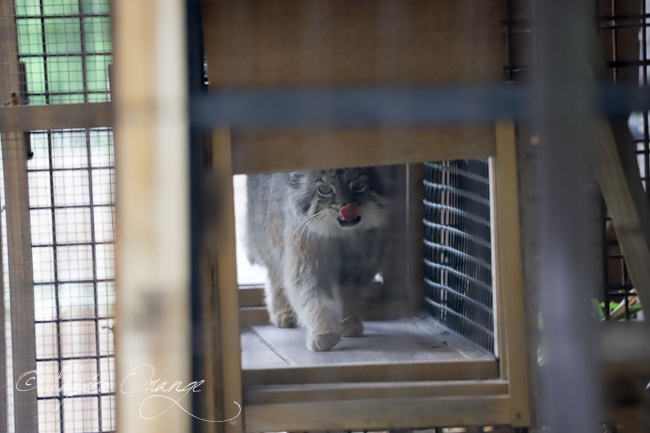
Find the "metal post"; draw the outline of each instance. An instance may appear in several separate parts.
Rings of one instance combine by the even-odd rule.
[[[541,228],[540,298],[545,333],[549,343],[548,363],[542,377],[543,396],[543,423],[548,424],[553,432],[591,433],[596,431],[602,413],[599,409],[599,380],[596,373],[597,361],[597,344],[594,321],[591,315],[589,290],[597,274],[591,265],[590,259],[597,250],[595,237],[590,236],[590,217],[596,214],[588,197],[587,176],[588,163],[585,148],[593,123],[594,91],[595,85],[591,71],[593,36],[593,3],[587,0],[545,0],[536,4],[536,21],[538,25],[538,71],[537,104],[541,144],[542,215]]]

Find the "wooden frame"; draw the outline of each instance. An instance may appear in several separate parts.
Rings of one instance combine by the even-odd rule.
[[[4,178],[4,191],[6,212],[8,260],[11,318],[13,384],[18,384],[22,374],[36,369],[36,335],[33,282],[33,270],[28,180],[27,169],[28,150],[26,136],[21,132],[0,128],[2,145],[2,158]],[[18,43],[18,35],[14,13],[14,1],[0,0],[0,61],[1,74],[0,87],[0,96],[10,100],[9,104],[20,104],[24,98],[24,88],[21,84],[24,70],[20,64],[17,51]],[[13,407],[21,409],[14,411],[16,433],[38,431],[38,413],[37,392],[35,388],[24,392],[13,391]],[[0,383],[5,384],[6,366],[3,357]],[[5,352],[4,319],[1,326],[3,353]],[[19,107],[6,107],[3,111],[11,111]],[[4,301],[0,308],[4,309]]]
[[[210,236],[219,240],[218,269],[226,269],[226,273],[218,277],[218,296],[221,300],[221,375],[231,380],[222,384],[225,403],[241,395],[244,403],[244,424],[225,426],[228,431],[322,430],[422,427],[434,425],[478,425],[505,424],[524,427],[529,424],[528,369],[526,354],[518,229],[511,229],[519,226],[514,129],[512,122],[501,122],[492,129],[492,140],[483,141],[482,156],[490,156],[491,195],[492,201],[494,282],[497,342],[499,361],[474,361],[446,363],[327,366],[309,368],[295,367],[272,370],[244,370],[240,383],[239,348],[239,328],[231,325],[239,322],[241,327],[267,319],[260,289],[237,289],[234,267],[235,246],[232,232],[234,208],[230,178],[233,172],[237,142],[224,130],[213,134],[213,192],[221,205],[219,222]],[[330,161],[333,167],[345,166],[358,147],[342,147]],[[287,162],[270,158],[265,163],[267,171],[287,169]],[[420,156],[418,148],[404,146],[402,156],[408,160],[417,160]],[[458,152],[453,158],[466,158],[462,150],[457,148]],[[409,414],[408,422],[397,414]],[[457,395],[461,388],[467,394]],[[237,301],[243,309],[236,310]]]
[[[91,103],[56,105],[24,106],[0,107],[0,129],[4,132],[17,132],[43,130],[63,129],[113,127],[113,110],[111,101],[101,103]]]
[[[189,174],[186,57],[185,2],[181,0],[162,1],[156,0],[118,0],[113,2],[115,66],[112,76],[114,84],[116,180],[118,195],[116,206],[116,359],[117,377],[125,380],[134,369],[150,364],[155,370],[153,378],[172,385],[179,380],[185,387],[190,381],[191,356],[189,308],[190,284]],[[150,399],[151,393],[125,392],[125,387],[118,387],[116,430],[122,432],[189,431],[191,410],[189,398],[178,401],[186,412],[177,407],[168,411],[169,401]]]
[[[235,395],[243,398],[244,422],[223,426],[228,432],[374,429],[443,426],[499,425],[526,426],[530,419],[522,294],[514,128],[510,122],[497,124],[403,128],[388,125],[340,128],[269,128],[221,130],[214,133],[207,191],[213,191],[213,205],[222,204],[209,220],[208,235],[220,253],[212,259],[213,283],[204,282],[205,299],[216,298],[215,305],[220,313],[210,315],[221,331],[213,341],[218,348],[210,362],[216,363],[221,378],[221,413]],[[493,207],[494,283],[498,360],[442,363],[300,367],[242,371],[238,364],[240,344],[238,327],[268,321],[260,289],[237,290],[233,269],[222,269],[234,265],[235,250],[231,227],[222,223],[233,219],[232,184],[227,180],[232,175],[377,165],[410,164],[404,173],[405,211],[403,217],[411,229],[401,235],[409,255],[420,256],[422,234],[418,229],[422,216],[417,197],[421,197],[421,161],[490,158]],[[205,44],[211,90],[324,87],[472,84],[496,83],[502,81],[502,54],[501,1],[491,0],[477,4],[468,1],[440,0],[431,3],[412,0],[346,2],[339,0],[308,2],[277,0],[262,2],[216,0],[204,3]],[[415,260],[398,265],[407,275],[406,285],[423,280]],[[418,293],[402,305],[406,313],[418,309]],[[403,275],[395,275],[395,280],[404,281]],[[481,56],[478,63],[470,54]]]

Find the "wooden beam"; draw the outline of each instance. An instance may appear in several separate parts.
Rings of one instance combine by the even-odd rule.
[[[344,401],[319,401],[246,406],[246,425],[244,429],[248,432],[281,431],[310,431],[387,430],[393,428],[429,428],[433,426],[468,426],[501,425],[509,423],[509,396],[468,396],[463,397],[396,398],[392,399],[375,399]]]
[[[488,380],[486,381],[455,381],[433,382],[392,382],[317,384],[254,387],[245,391],[244,402],[246,406],[269,404],[320,401],[363,400],[372,399],[417,398],[463,396],[495,396],[508,394],[508,383],[504,380]]]
[[[153,375],[151,379],[172,384],[179,381],[185,386],[192,380],[202,380],[190,376],[190,266],[189,185],[187,93],[185,39],[185,2],[181,0],[117,0],[113,2],[115,62],[113,88],[115,111],[115,143],[117,196],[116,207],[116,323],[116,375],[121,392],[116,392],[117,424],[116,430],[122,433],[140,433],[165,431],[186,432],[190,430],[190,399],[171,395],[186,412],[164,399],[148,398],[153,394],[144,387],[137,391],[132,391]],[[136,376],[128,376],[135,368]]]
[[[213,0],[203,3],[206,54],[209,64],[219,66],[209,68],[210,89],[270,87],[432,84],[499,82],[503,81],[502,56],[502,4],[500,0],[442,0],[430,1],[408,0],[354,0],[335,0],[304,2],[290,0],[250,1]]]
[[[617,238],[623,253],[628,271],[645,309],[650,305],[650,235],[650,212],[649,203],[642,184],[634,147],[626,124],[610,123],[602,119],[591,128],[592,138],[588,143],[588,148],[598,181],[616,232]]]
[[[366,321],[383,320],[394,320],[408,317],[412,317],[412,305],[405,301],[385,302],[379,302],[360,306],[358,310],[361,317]],[[266,306],[242,306],[239,310],[239,319],[241,328],[247,328],[253,326],[269,325],[270,321]],[[241,288],[238,292],[242,292]]]
[[[458,159],[486,158],[495,154],[494,126],[470,126],[462,128],[448,127],[409,129],[356,129],[334,130],[276,130],[232,131],[232,161],[234,174],[250,174],[304,170],[412,163],[427,161]]]
[[[513,122],[500,122],[496,128],[496,155],[490,159],[490,188],[492,239],[493,290],[495,294],[495,306],[497,346],[498,355],[502,362],[502,370],[510,385],[510,399],[511,411],[509,424],[513,426],[527,426],[530,421],[530,408],[528,396],[528,372],[522,279],[522,271],[520,245],[520,234],[515,132]]]
[[[17,384],[22,374],[36,369],[36,350],[31,230],[27,160],[28,138],[22,133],[3,133],[0,137],[2,144],[2,161],[4,173],[4,189],[8,254],[7,261],[9,282],[12,349],[13,383]],[[18,53],[18,35],[16,26],[14,0],[0,0],[0,99],[2,106],[10,99],[14,103],[21,103],[24,88],[21,84],[21,74]],[[37,431],[38,427],[37,389],[21,392],[14,389],[13,398],[14,426],[17,433]],[[9,107],[8,110],[19,107]]]
[[[264,296],[264,286],[239,286],[238,292],[238,302],[240,308],[247,307],[260,307],[265,305]]]
[[[482,380],[499,378],[498,362],[491,360],[465,360],[467,361],[424,362],[416,362],[385,364],[356,364],[325,366],[297,367],[278,369],[254,369],[242,371],[242,382],[245,388],[253,386],[274,385],[329,383],[347,382],[351,383],[364,382],[386,382],[421,381]]]
[[[0,132],[17,132],[41,130],[111,127],[113,126],[113,114],[111,102],[97,103],[24,106],[0,107]]]
[[[229,129],[216,130],[212,135],[212,165],[205,175],[204,180],[206,199],[204,206],[207,210],[206,220],[210,221],[206,226],[205,236],[208,254],[215,270],[218,309],[217,313],[220,330],[220,344],[217,361],[220,365],[222,378],[221,401],[224,419],[229,419],[237,415],[237,405],[242,403],[240,331],[238,297],[233,180],[231,161],[231,138]],[[224,424],[224,431],[228,433],[239,433],[243,431],[243,421],[241,417]],[[262,314],[267,312],[265,308]]]
[[[244,307],[240,308],[239,315],[239,320],[241,329],[248,328],[255,326],[259,326],[268,325],[270,321],[269,315],[266,306],[257,306],[255,307]]]
[[[408,190],[407,165],[403,164],[389,168],[394,179],[393,184],[395,205],[391,214],[390,225],[386,226],[385,243],[383,247],[384,255],[381,270],[381,274],[383,278],[383,284],[377,288],[380,295],[375,296],[388,302],[406,302],[410,297],[410,290],[408,276],[408,227],[407,204]],[[379,303],[373,307],[377,310],[381,310],[383,306]],[[383,320],[389,320],[386,316]],[[365,316],[361,316],[367,320]]]
[[[423,244],[424,232],[424,227],[423,223],[424,215],[424,207],[423,203],[424,187],[423,181],[424,175],[424,167],[422,163],[413,163],[408,165],[407,170],[407,195],[408,235],[407,239],[408,245],[408,267],[407,271],[408,277],[408,284],[409,308],[412,315],[420,314],[424,306],[424,264],[422,259],[424,255],[424,248]]]

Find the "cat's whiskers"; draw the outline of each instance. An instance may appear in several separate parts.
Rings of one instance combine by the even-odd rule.
[[[313,222],[317,220],[324,215],[324,211],[320,211],[307,217],[302,220],[294,234],[294,239],[297,235],[297,240],[300,247],[303,239],[303,235],[307,232],[307,237],[310,233],[309,229]]]

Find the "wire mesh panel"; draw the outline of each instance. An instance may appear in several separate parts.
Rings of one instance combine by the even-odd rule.
[[[27,90],[30,105],[92,102],[103,102],[108,100],[108,65],[111,61],[109,0],[16,0],[15,12],[19,46],[18,55],[19,61],[24,65]]]
[[[114,162],[112,132],[110,128],[32,131],[24,133],[2,133],[2,214],[3,304],[0,335],[4,337],[0,352],[2,363],[0,402],[0,430],[12,432],[101,432],[114,430],[114,374],[112,321],[114,297],[113,233],[114,229]],[[109,100],[108,69],[111,58],[109,0],[0,0],[0,24],[2,67],[0,71],[0,94],[4,106],[103,102]]]
[[[598,25],[610,74],[609,78],[615,83],[648,85],[650,45],[650,0],[612,0],[598,2]],[[603,200],[601,208],[602,252],[604,291],[602,313],[606,319],[629,320],[634,317],[640,317],[641,306],[627,271],[625,261],[615,233],[611,219]],[[650,177],[650,138],[648,134],[649,112],[635,112],[630,115],[628,123],[632,138],[630,145],[635,147],[641,178],[647,194],[650,198],[650,190],[647,186]]]
[[[437,320],[490,352],[494,350],[492,299],[491,242],[488,164],[486,160],[457,160],[438,163],[426,163],[424,175],[424,230],[425,293],[427,308]]]

